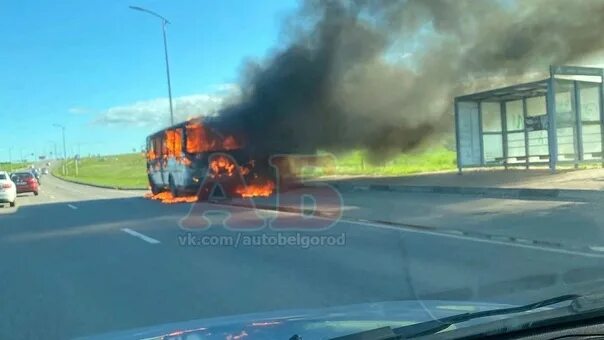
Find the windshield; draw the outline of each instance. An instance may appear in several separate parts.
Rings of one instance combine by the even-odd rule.
[[[33,178],[33,175],[30,173],[14,173],[16,174],[12,174],[11,178],[14,179],[20,180],[24,180]]]
[[[73,338],[150,328],[163,333],[139,335],[146,338],[202,328],[202,337],[219,334],[233,338],[330,338],[385,326],[393,328],[482,311],[488,316],[452,323],[454,329],[509,317],[485,312],[522,306],[562,296],[583,296],[601,287],[604,276],[604,84],[603,1],[535,0],[348,1],[344,0],[118,1],[1,1],[0,103],[0,179],[13,179],[0,187],[0,338]]]

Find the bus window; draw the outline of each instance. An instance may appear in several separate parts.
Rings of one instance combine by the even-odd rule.
[[[182,129],[175,129],[173,130],[166,130],[165,135],[167,154],[170,157],[180,157],[183,147],[183,134]]]
[[[158,136],[156,137],[154,137],[152,141],[153,145],[153,148],[155,155],[156,158],[160,158],[163,157],[163,151],[162,142],[162,138]]]
[[[167,149],[165,143],[165,138],[160,138],[161,152],[162,159],[167,157]]]
[[[206,133],[205,129],[202,124],[195,123],[191,123],[186,126],[186,151],[189,153],[198,153],[206,151],[208,149],[205,142],[206,138]]]
[[[147,159],[149,160],[153,160],[156,158],[155,151],[152,139],[147,139]]]
[[[211,128],[199,123],[193,123],[193,122],[186,125],[186,152],[191,153],[198,153],[212,151],[232,150],[241,148],[240,144],[234,136],[222,136]]]

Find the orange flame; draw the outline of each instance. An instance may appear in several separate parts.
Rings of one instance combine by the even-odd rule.
[[[154,160],[156,158],[156,154],[155,154],[154,150],[150,149],[147,153],[147,159],[150,160]]]
[[[165,133],[165,146],[167,151],[167,155],[170,156],[176,157],[180,156],[182,148],[182,129],[176,129],[174,130],[167,130]]]
[[[187,139],[186,146],[187,152],[192,153],[198,153],[203,152],[208,150],[207,145],[204,145],[204,141],[207,140],[205,130],[201,124],[195,123],[190,123],[192,124],[187,124],[186,129]]]
[[[241,186],[236,189],[236,193],[240,195],[245,198],[258,197],[267,197],[271,195],[274,190],[275,186],[274,182],[270,181],[266,181],[265,183],[257,183],[249,184],[244,187]]]
[[[197,196],[191,196],[175,197],[169,192],[162,192],[155,195],[148,193],[143,197],[154,200],[158,200],[165,204],[188,203],[193,203],[197,201]]]
[[[245,176],[249,174],[251,170],[249,167],[247,167],[243,166],[245,167],[240,167],[239,171],[242,176]]]
[[[234,175],[238,172],[242,177],[250,174],[255,163],[252,159],[248,165],[239,167],[229,158],[224,156],[217,156],[210,163],[211,176],[215,178],[218,177],[230,177]],[[242,197],[248,198],[257,196],[266,197],[270,196],[273,192],[275,188],[275,183],[269,180],[265,180],[259,177],[258,173],[253,173],[253,176],[255,183],[251,183],[247,185],[241,185],[235,189],[235,193],[239,194]]]
[[[228,158],[224,156],[218,156],[213,159],[210,163],[210,168],[213,177],[225,175],[228,176],[233,176],[236,165]]]
[[[221,137],[217,133],[198,122],[189,122],[186,126],[186,132],[187,136],[186,149],[188,153],[198,153],[211,151],[232,150],[240,148],[240,145],[234,136]]]

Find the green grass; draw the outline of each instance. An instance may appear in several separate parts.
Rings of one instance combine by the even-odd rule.
[[[392,176],[446,170],[452,170],[456,168],[455,153],[443,147],[437,147],[417,153],[402,154],[377,165],[369,163],[366,151],[356,151],[335,155],[337,160],[335,168],[311,168],[305,169],[304,174],[311,177],[326,175],[353,175]],[[137,153],[112,156],[85,158],[80,161],[79,168],[79,174],[75,176],[75,163],[71,160],[66,163],[67,175],[62,175],[62,166],[56,166],[52,171],[54,176],[90,184],[103,185],[125,188],[148,188],[144,155]]]
[[[325,168],[309,169],[303,173],[310,176],[333,175],[360,175],[383,176],[392,176],[435,171],[452,170],[456,169],[456,156],[454,151],[450,151],[443,147],[435,147],[421,152],[413,153],[401,154],[382,162],[381,164],[370,164],[367,152],[360,150],[335,155],[336,159],[336,167],[331,169]]]
[[[15,171],[15,170],[24,168],[28,166],[28,163],[12,163],[12,165],[11,165],[8,163],[0,163],[0,170],[3,171],[10,171],[12,166],[12,170]]]
[[[55,176],[84,183],[99,185],[104,185],[125,188],[138,188],[145,189],[148,185],[146,173],[146,161],[144,155],[137,153],[135,154],[125,154],[121,155],[83,158],[80,160],[78,169],[79,171],[77,177],[75,170],[75,163],[72,159],[66,162],[66,174],[63,176],[63,170],[61,165],[56,166],[52,171]]]

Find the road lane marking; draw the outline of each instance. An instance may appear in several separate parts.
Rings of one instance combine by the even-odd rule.
[[[56,197],[52,195],[49,195],[49,196],[51,199],[55,199]]]
[[[569,255],[598,258],[603,258],[604,255],[595,253],[591,253],[577,250],[564,249],[545,247],[532,244],[508,242],[499,240],[489,239],[483,239],[469,236],[423,230],[418,230],[410,228],[381,224],[374,222],[362,222],[351,220],[342,219],[342,221],[354,224],[365,226],[391,230],[395,231],[429,235],[434,236],[468,241],[480,243],[494,244],[498,245],[544,251]]]
[[[556,248],[538,245],[533,241],[522,238],[514,238],[520,242],[507,241],[495,238],[481,238],[469,235],[462,231],[440,230],[437,228],[429,227],[434,230],[423,229],[419,229],[410,224],[398,223],[393,225],[382,222],[374,221],[363,219],[350,219],[343,217],[336,220],[339,222],[348,223],[367,227],[371,227],[390,230],[394,231],[428,235],[444,238],[454,239],[473,242],[491,244],[512,247],[529,249],[562,254],[596,258],[604,258],[604,254],[599,254],[596,252],[590,252],[565,248]],[[255,209],[266,211],[270,211],[277,214],[300,215],[296,212],[280,211],[255,207]],[[232,206],[250,209],[250,207],[243,207],[233,204],[222,204],[214,202],[210,202],[211,204]],[[322,220],[333,221],[333,219],[320,216],[314,216],[314,218]]]
[[[143,234],[137,232],[128,228],[122,228],[121,230],[132,236],[136,237],[145,241],[151,244],[156,244],[160,243],[160,241],[147,236]]]
[[[79,208],[71,204],[67,204],[68,207],[74,210],[76,210]]]

